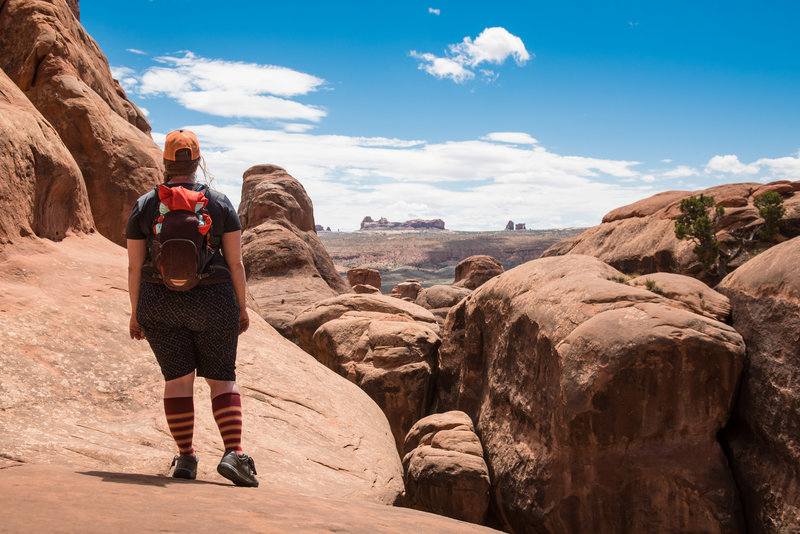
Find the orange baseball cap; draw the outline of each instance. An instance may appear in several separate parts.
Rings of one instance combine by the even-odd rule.
[[[178,151],[182,149],[189,149],[191,156],[190,160],[194,160],[200,157],[199,143],[195,134],[188,130],[177,130],[169,133],[166,137],[163,156],[165,160],[178,161],[176,156]]]

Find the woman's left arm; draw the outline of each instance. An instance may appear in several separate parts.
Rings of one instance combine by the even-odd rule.
[[[235,295],[240,310],[239,319],[239,334],[245,332],[249,326],[249,317],[247,312],[246,299],[246,280],[245,271],[242,258],[241,237],[241,230],[223,233],[222,238],[222,250],[223,256],[231,273],[232,282]]]

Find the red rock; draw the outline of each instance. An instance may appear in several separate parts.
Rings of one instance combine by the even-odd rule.
[[[352,288],[353,287],[360,284],[372,286],[376,288],[380,291],[381,287],[381,276],[379,270],[363,267],[357,267],[351,268],[347,271],[347,278]]]
[[[737,489],[716,435],[729,418],[744,358],[744,343],[738,333],[723,323],[684,310],[685,305],[648,291],[612,281],[622,274],[592,257],[574,255],[534,260],[490,280],[451,310],[447,317],[440,354],[438,411],[461,409],[474,420],[492,476],[494,502],[508,532],[720,532],[743,531]]]
[[[723,440],[727,444],[731,466],[741,493],[749,532],[800,532],[800,471],[800,421],[797,416],[800,409],[800,349],[797,338],[800,327],[800,272],[796,269],[797,258],[800,253],[800,238],[795,238],[771,248],[746,263],[729,275],[716,288],[730,298],[734,326],[742,335],[747,345],[747,364],[733,418],[723,434]]]
[[[464,412],[451,411],[446,413],[427,416],[414,424],[405,439],[403,464],[405,472],[406,495],[405,502],[409,507],[473,523],[483,523],[488,508],[490,484],[488,469],[483,457],[483,450],[470,419]]]
[[[147,343],[130,340],[127,331],[129,303],[126,288],[127,260],[123,249],[98,235],[87,237],[69,237],[58,243],[40,241],[4,247],[0,267],[0,327],[4,335],[0,363],[3,372],[3,387],[0,391],[0,452],[26,463],[66,465],[74,469],[155,475],[166,472],[175,449],[162,409],[163,380]],[[383,413],[362,391],[324,367],[252,313],[250,329],[239,338],[237,377],[244,401],[244,449],[255,458],[263,488],[278,487],[300,493],[389,504],[398,499],[402,491],[402,467],[391,432]],[[198,379],[195,392],[196,419],[194,444],[200,458],[199,479],[228,484],[215,472],[223,445],[211,413],[207,385]],[[69,489],[51,482],[48,486],[66,495]],[[110,520],[115,514],[106,513],[92,521]],[[4,502],[3,528],[10,509]],[[204,507],[192,502],[196,512]],[[49,514],[47,506],[40,515]]]
[[[390,296],[403,299],[407,299],[413,302],[416,298],[422,289],[421,284],[417,281],[409,281],[407,280],[395,286],[392,290]]]
[[[11,78],[55,129],[81,170],[98,231],[119,244],[124,244],[124,230],[131,207],[139,196],[161,180],[163,171],[161,151],[149,135],[150,127],[141,111],[127,99],[123,90],[112,78],[107,60],[95,42],[82,27],[76,17],[77,2],[34,0],[8,0],[3,3],[0,19],[0,67]]]
[[[456,264],[454,286],[463,287],[474,290],[491,278],[504,272],[504,268],[500,262],[490,256],[484,255],[473,255]]]
[[[249,287],[261,310],[261,316],[286,337],[292,338],[292,324],[297,313],[316,301],[334,296],[349,289],[338,273],[314,229],[313,205],[301,184],[283,169],[272,165],[258,165],[247,170],[244,175],[239,215],[243,225],[243,255]]]
[[[800,235],[800,195],[794,194],[796,183],[783,181],[770,184],[749,183],[727,184],[695,192],[675,191],[663,193],[613,211],[603,218],[603,223],[558,243],[546,250],[541,257],[571,254],[582,254],[594,256],[626,273],[672,272],[713,279],[703,271],[693,252],[694,244],[687,240],[679,241],[674,234],[675,219],[680,215],[680,200],[701,194],[714,197],[716,203],[726,207],[726,212],[720,220],[720,231],[718,235],[724,250],[732,251],[738,248],[737,240],[730,234],[738,232],[747,236],[761,221],[753,204],[755,196],[766,190],[776,190],[786,195],[783,203],[787,209],[782,228],[783,235],[790,237]],[[750,254],[755,254],[755,248],[728,266],[735,269]],[[764,247],[755,241],[752,247]]]
[[[441,285],[436,285],[423,289],[418,295],[415,302],[418,305],[430,310],[449,308],[453,306],[471,294],[472,290],[464,287]]]
[[[357,294],[381,294],[380,289],[370,285],[362,284],[357,284],[352,287],[353,291]]]
[[[653,273],[635,278],[627,282],[630,286],[646,288],[673,301],[672,305],[683,307],[687,310],[721,322],[726,322],[730,316],[730,300],[719,292],[715,291],[699,280],[686,276],[669,273]]]
[[[0,93],[4,96],[0,101],[0,196],[3,200],[3,206],[0,212],[0,244],[6,244],[27,236],[37,236],[54,240],[61,240],[70,232],[83,233],[93,231],[93,223],[86,191],[79,168],[55,131],[11,80],[0,69]]]
[[[272,482],[265,476],[258,488],[240,489],[220,486],[206,481],[187,481],[148,474],[122,473],[106,467],[75,473],[59,466],[22,465],[0,469],[0,493],[4,498],[3,529],[9,532],[58,532],[69,531],[85,533],[186,531],[200,534],[220,532],[220,509],[225,509],[224,530],[245,533],[299,533],[308,534],[338,532],[357,534],[406,534],[410,532],[472,534],[499,532],[491,529],[405,508],[378,505],[342,495],[322,496],[294,490]]]

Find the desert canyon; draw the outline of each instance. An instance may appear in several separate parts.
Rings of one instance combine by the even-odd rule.
[[[218,510],[225,507],[228,528],[246,532],[268,532],[761,533],[800,533],[800,273],[793,267],[800,250],[800,182],[737,183],[704,190],[727,209],[719,235],[723,247],[762,222],[753,200],[767,190],[780,193],[787,211],[776,243],[756,243],[719,281],[703,272],[688,242],[674,237],[680,201],[699,191],[668,191],[609,212],[599,225],[563,239],[508,268],[474,243],[456,265],[452,282],[429,285],[412,278],[383,286],[381,272],[365,264],[341,274],[317,231],[312,202],[301,183],[277,163],[257,162],[243,174],[240,206],[251,328],[240,337],[237,372],[245,407],[244,442],[257,463],[261,485],[255,489],[232,487],[213,469],[222,451],[205,384],[196,383],[196,447],[200,462],[197,482],[165,477],[175,447],[161,409],[162,378],[148,345],[128,337],[127,259],[123,231],[132,202],[162,179],[162,160],[145,117],[112,76],[105,55],[80,24],[79,0],[4,0],[0,2],[0,302],[0,532],[219,531]],[[418,222],[441,231],[443,220]]]

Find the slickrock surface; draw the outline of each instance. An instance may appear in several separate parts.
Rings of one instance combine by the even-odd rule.
[[[14,83],[0,69],[0,196],[3,200],[0,212],[0,244],[5,244],[25,236],[36,235],[55,240],[63,239],[68,232],[90,232],[94,226],[87,195],[80,170],[58,135]]]
[[[319,534],[332,532],[359,534],[406,534],[410,532],[472,534],[498,532],[488,528],[410,509],[392,507],[335,496],[304,495],[264,482],[257,488],[238,488],[213,481],[187,481],[144,474],[122,473],[107,469],[90,469],[73,472],[59,466],[24,465],[17,467],[0,468],[0,493],[3,497],[2,530],[10,532],[85,533],[130,532],[185,532],[217,534],[222,531],[267,534]]]
[[[444,308],[450,308],[472,293],[472,290],[467,288],[449,285],[434,285],[421,291],[416,298],[415,303],[427,309],[432,310]]]
[[[493,507],[508,529],[517,532],[742,532],[743,524],[736,487],[716,435],[729,418],[744,359],[744,341],[729,325],[684,310],[684,305],[644,289],[613,281],[622,274],[593,257],[578,255],[536,259],[488,281],[448,313],[440,351],[439,412],[457,408],[471,416],[483,444],[493,483]]]
[[[733,418],[722,435],[730,451],[731,466],[742,494],[749,531],[755,533],[800,532],[800,339],[800,273],[797,268],[797,259],[800,255],[800,238],[794,238],[768,250],[746,263],[722,281],[717,289],[730,298],[734,326],[742,335],[747,345],[748,360]]]
[[[421,419],[412,427],[405,439],[403,461],[406,485],[406,505],[419,510],[428,511],[469,522],[481,524],[484,520],[489,502],[490,480],[487,466],[483,458],[483,450],[470,419],[464,412],[452,411],[442,414],[434,414]]]
[[[107,60],[95,41],[88,35],[76,17],[76,2],[61,0],[7,0],[0,5],[0,68],[11,78],[56,130],[82,172],[97,229],[111,240],[122,244],[125,224],[132,205],[139,196],[161,180],[162,166],[162,153],[149,134],[150,127],[140,109],[127,99],[124,91],[111,75]]]
[[[239,213],[243,226],[243,256],[250,290],[260,307],[262,317],[284,336],[292,338],[292,323],[298,313],[316,301],[350,291],[348,285],[338,274],[331,259],[314,230],[313,205],[302,185],[282,168],[272,165],[256,165],[245,171]]]
[[[673,301],[673,305],[682,306],[689,311],[723,322],[727,322],[731,309],[729,299],[724,295],[712,289],[704,283],[696,279],[687,276],[670,273],[653,273],[634,278],[626,283],[631,286],[648,288],[648,285],[653,287],[653,291]]]
[[[784,204],[787,210],[782,231],[785,236],[792,237],[800,235],[800,195],[796,194],[800,187],[800,182],[781,181],[768,184],[754,183],[725,184],[700,191],[668,191],[609,212],[603,219],[601,224],[553,245],[543,253],[542,257],[570,254],[581,254],[594,256],[626,273],[637,273],[669,272],[681,274],[698,275],[701,269],[693,252],[694,244],[687,240],[679,241],[674,234],[675,219],[680,215],[679,205],[682,199],[701,194],[714,197],[715,202],[725,207],[726,211],[721,221],[721,231],[719,235],[724,250],[731,245],[725,235],[733,232],[742,231],[746,234],[747,230],[761,221],[753,202],[756,197],[768,191],[776,191],[784,196]],[[739,263],[735,262],[731,267],[735,268]]]
[[[454,286],[463,287],[474,290],[491,278],[500,274],[505,271],[502,264],[493,257],[486,255],[474,255],[463,260],[456,265],[455,272]]]
[[[97,234],[86,237],[69,237],[59,243],[38,240],[5,247],[0,251],[0,330],[2,334],[0,404],[0,450],[4,459],[34,464],[60,464],[74,469],[155,475],[165,473],[176,449],[164,419],[161,396],[164,383],[148,344],[128,338],[129,305],[126,280],[127,264],[125,251]],[[323,366],[278,333],[253,313],[250,330],[240,337],[237,371],[244,407],[244,448],[254,458],[264,486],[319,496],[393,503],[403,491],[402,468],[390,428],[381,410],[357,387]],[[196,412],[195,445],[200,458],[199,477],[205,481],[224,482],[215,470],[222,453],[222,442],[212,416],[207,385],[198,380],[195,393]]]

